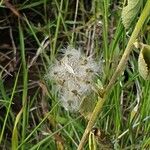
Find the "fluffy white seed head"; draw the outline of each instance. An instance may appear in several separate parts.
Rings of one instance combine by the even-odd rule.
[[[65,51],[65,52],[63,56],[59,61],[57,60],[51,65],[47,74],[46,77],[47,80],[51,80],[55,83],[55,87],[58,93],[58,96],[60,100],[63,107],[67,110],[73,111],[77,111],[79,108],[83,98],[91,92],[92,92],[92,85],[94,77],[100,73],[101,66],[100,63],[96,62],[92,56],[87,57],[80,52],[82,51],[69,47],[63,51]]]

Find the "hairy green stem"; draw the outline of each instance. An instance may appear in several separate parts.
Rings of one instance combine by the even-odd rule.
[[[108,92],[110,91],[118,77],[120,76],[124,69],[130,53],[132,50],[133,44],[135,41],[145,21],[149,15],[150,13],[150,0],[147,0],[147,2],[139,19],[132,34],[122,57],[112,77],[109,83],[106,88],[104,93],[101,98],[100,97],[93,112],[91,116],[87,126],[81,140],[77,150],[82,150],[83,148],[89,133],[91,130],[97,118],[98,114],[99,114],[106,99]]]

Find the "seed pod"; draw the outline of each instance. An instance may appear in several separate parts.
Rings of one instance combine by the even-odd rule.
[[[93,83],[95,79],[101,72],[101,67],[100,62],[95,61],[94,57],[91,56],[93,55],[87,56],[80,50],[75,49],[70,47],[66,49],[60,51],[64,51],[63,55],[59,60],[55,60],[53,64],[49,67],[48,73],[46,75],[46,79],[49,80],[54,90],[55,88],[58,95],[57,94],[59,101],[60,99],[61,104],[67,111],[71,111],[71,112],[75,111],[79,111],[85,118],[89,118],[91,113],[94,108],[96,100],[96,97],[92,88],[93,86],[92,82]]]
[[[145,44],[142,44],[142,48],[140,52],[140,54],[138,60],[138,69],[141,76],[146,80],[150,80],[150,46]]]

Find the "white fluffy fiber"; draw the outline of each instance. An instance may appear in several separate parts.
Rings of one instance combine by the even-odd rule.
[[[73,111],[77,111],[79,108],[83,98],[87,95],[92,91],[92,85],[93,79],[96,75],[100,73],[100,63],[97,63],[91,56],[87,57],[78,50],[77,50],[73,48],[69,47],[63,51],[65,51],[65,52],[64,56],[58,61],[57,59],[50,67],[48,73],[46,76],[48,80],[53,80],[55,84],[53,85],[57,91],[58,93],[59,98],[63,107],[67,110]]]

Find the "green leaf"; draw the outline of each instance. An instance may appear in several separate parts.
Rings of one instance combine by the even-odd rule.
[[[18,133],[17,124],[18,124],[22,114],[22,108],[18,114],[17,113],[16,120],[15,121],[13,130],[12,135],[12,150],[16,150],[18,146]]]
[[[89,142],[89,150],[96,150],[97,149],[96,146],[97,148],[96,141],[94,133],[90,132],[89,137],[88,144]]]
[[[127,2],[127,6],[124,7],[122,11],[122,22],[125,28],[128,29],[133,21],[137,15],[140,9],[142,2],[141,0],[128,0]]]
[[[142,46],[139,57],[138,62],[138,69],[141,76],[146,80],[150,80],[150,46],[145,44],[142,44]]]
[[[83,117],[84,116],[88,121],[90,119],[92,112],[94,109],[96,102],[96,97],[94,93],[91,93],[87,95],[82,99],[82,101],[80,105],[79,111]]]

